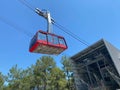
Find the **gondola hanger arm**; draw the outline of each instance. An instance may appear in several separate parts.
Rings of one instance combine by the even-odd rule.
[[[52,33],[52,28],[51,27],[54,22],[53,18],[50,16],[50,12],[46,10],[43,10],[45,11],[38,9],[40,8],[35,8],[35,12],[40,16],[41,16],[47,20],[47,26],[48,24],[47,28],[47,32],[50,33]]]

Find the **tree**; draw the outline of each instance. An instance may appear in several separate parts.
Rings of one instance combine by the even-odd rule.
[[[30,88],[30,83],[28,82],[30,82],[28,70],[25,70],[19,69],[17,65],[13,66],[9,71],[8,76],[8,80],[7,80],[9,84],[8,86],[10,89],[11,90],[29,90]]]
[[[72,67],[70,60],[70,58],[66,56],[63,56],[61,60],[61,62],[63,65],[63,70],[65,74],[68,81],[67,86],[69,90],[73,89],[70,87],[72,87],[74,82],[73,81],[73,77],[72,73],[73,74],[72,69],[71,65]]]
[[[1,72],[0,73],[0,90],[3,89],[4,83],[4,78]]]
[[[21,71],[22,70],[18,69],[17,65],[13,66],[9,71],[8,76],[9,87],[12,89],[13,87],[13,89],[17,89],[21,86],[19,86],[20,82],[20,75]]]
[[[34,65],[32,65],[26,69],[24,70],[20,68],[19,69],[17,65],[16,65],[12,67],[9,71],[8,76],[7,74],[7,79],[8,85],[4,86],[3,90],[29,90],[35,88],[37,88],[37,90],[42,90],[40,89],[49,90],[70,90],[70,87],[72,84],[71,70],[69,66],[70,66],[70,64],[67,60],[69,59],[66,57],[62,57],[63,62],[62,60],[62,62],[64,67],[63,66],[63,70],[62,70],[56,66],[56,64],[54,60],[51,56],[43,56],[39,59],[38,59]],[[5,79],[4,79],[2,74],[0,72],[0,86],[1,88],[3,86]],[[0,89],[1,90],[3,89],[0,88]]]
[[[50,83],[51,89],[49,90],[65,90],[67,82],[65,76],[64,72],[60,69],[60,68],[56,67],[52,69],[51,72]]]
[[[50,72],[52,69],[52,67],[53,69],[56,65],[53,58],[49,56],[44,56],[42,57],[38,60],[37,61],[34,68],[35,82],[35,83],[37,86],[39,90],[39,87],[43,86],[44,88],[44,90],[48,89],[47,88],[47,87],[49,80]]]

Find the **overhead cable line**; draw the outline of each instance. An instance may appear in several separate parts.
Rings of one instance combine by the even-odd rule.
[[[9,21],[9,20],[6,19],[0,16],[0,21],[1,21],[6,24],[12,27],[16,30],[28,36],[28,37],[32,37],[34,35],[32,33],[27,31],[14,23]]]
[[[88,42],[80,38],[78,37],[80,36],[78,36],[66,28],[55,21],[53,21],[53,25],[54,25],[65,33],[69,35],[73,38],[85,45],[88,46],[89,46]],[[20,2],[26,6],[31,10],[35,12],[37,11],[35,9],[37,8],[34,7],[29,3],[25,0],[19,0]]]
[[[85,45],[88,46],[89,46],[88,42],[87,42],[84,40],[80,38],[78,37],[80,36],[78,36],[63,26],[59,24],[56,22],[53,24],[60,29],[65,33],[69,35],[73,38]]]
[[[27,7],[34,12],[35,12],[35,7],[31,5],[30,4],[30,3],[25,0],[17,0],[19,1]]]

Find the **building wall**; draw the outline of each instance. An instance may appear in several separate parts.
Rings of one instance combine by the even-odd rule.
[[[101,40],[86,49],[85,50],[80,52],[72,57],[71,56],[71,61],[73,65],[73,71],[76,85],[76,89],[79,90],[117,90],[115,89],[120,88],[119,83],[120,83],[119,80],[116,81],[113,76],[110,72],[111,72],[118,77],[117,79],[120,77],[120,61],[119,57],[120,53],[116,48],[106,41],[105,40]]]

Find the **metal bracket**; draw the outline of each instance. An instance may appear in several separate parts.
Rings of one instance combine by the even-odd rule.
[[[54,22],[53,18],[50,16],[50,12],[48,11],[43,11],[37,8],[36,7],[35,11],[37,14],[43,17],[47,20],[47,31],[48,33],[52,33],[52,25]]]

